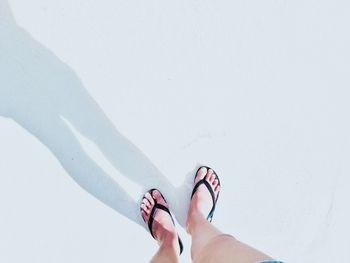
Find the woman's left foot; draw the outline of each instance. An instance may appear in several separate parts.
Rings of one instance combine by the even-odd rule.
[[[176,251],[179,249],[177,233],[170,212],[163,210],[170,208],[159,191],[154,189],[145,194],[141,204],[141,213],[142,217],[149,227],[152,235],[159,243],[161,245],[166,245],[174,247]],[[153,215],[152,214],[152,209],[155,209]]]

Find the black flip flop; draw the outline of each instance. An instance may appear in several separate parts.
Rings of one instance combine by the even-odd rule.
[[[217,201],[218,201],[220,190],[219,191],[216,197],[211,185],[205,180],[205,176],[203,179],[199,180],[195,186],[194,187],[192,192],[191,199],[197,190],[200,185],[204,184],[207,188],[211,195],[213,201],[213,205],[207,217],[208,222],[212,222],[213,215],[215,210]],[[194,181],[196,180],[199,170],[203,168],[203,167],[207,169],[207,172],[210,168],[212,170],[214,175],[215,175],[215,179],[219,180],[218,181],[218,185],[220,186],[220,181],[218,176],[215,171],[211,168],[206,166],[203,166],[199,167],[195,175]]]
[[[157,209],[160,209],[168,213],[175,227],[175,223],[173,218],[168,208],[161,204],[157,203],[158,202],[154,199],[152,194],[154,190],[158,190],[165,202],[166,202],[165,198],[164,197],[158,189],[150,189],[148,192],[151,196],[155,203],[151,211],[150,216],[148,223],[148,227],[151,234],[154,239],[155,239],[155,237],[153,233],[152,227],[155,215],[155,213]],[[180,250],[180,256],[183,251],[183,244],[179,236],[178,235],[178,239]],[[144,218],[145,224],[146,222]],[[140,209],[141,211],[143,210],[141,209]],[[145,196],[144,197],[145,199]]]

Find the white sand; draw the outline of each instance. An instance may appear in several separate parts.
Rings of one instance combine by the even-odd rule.
[[[347,262],[350,257],[348,244],[350,215],[348,201],[350,197],[350,127],[349,123],[350,105],[350,66],[349,3],[345,1],[164,1],[9,0],[17,25],[13,23],[4,7],[5,0],[0,1],[0,115],[12,118],[0,118],[0,262],[75,262],[146,262],[156,250],[157,244],[144,229],[136,205],[143,191],[154,185],[162,189],[179,221],[183,224],[194,169],[200,163],[212,166],[221,177],[222,190],[214,222],[221,229],[277,258],[291,262]],[[178,227],[185,245],[182,262],[190,262],[190,238]],[[121,134],[128,138],[137,148],[133,147]],[[92,194],[80,187],[72,178]]]

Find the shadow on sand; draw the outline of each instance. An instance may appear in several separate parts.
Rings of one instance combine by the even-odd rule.
[[[139,212],[139,206],[121,186],[102,170],[94,160],[90,158],[81,146],[66,121],[83,135],[95,143],[112,165],[122,174],[147,190],[155,187],[160,189],[166,195],[169,202],[176,214],[180,214],[182,225],[184,212],[186,208],[178,206],[175,196],[179,194],[184,196],[188,196],[187,190],[175,189],[170,183],[141,151],[127,139],[121,135],[87,91],[73,70],[16,24],[7,5],[6,1],[0,0],[0,116],[11,118],[45,145],[56,157],[67,172],[81,187],[104,203],[138,224],[144,225]]]

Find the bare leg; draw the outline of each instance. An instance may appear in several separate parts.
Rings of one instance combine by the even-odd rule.
[[[158,209],[155,214],[152,228],[155,239],[159,242],[159,248],[157,252],[151,260],[152,263],[175,263],[179,262],[179,246],[178,242],[177,235],[175,228],[168,213],[160,209]],[[158,190],[154,190],[151,197],[150,193],[146,193],[141,205],[141,212],[142,216],[147,224],[150,218],[150,214],[155,203],[154,200],[168,208],[168,206]]]
[[[178,257],[178,253],[176,250],[175,246],[178,246],[177,241],[176,235],[173,237],[171,237],[163,240],[159,242],[160,246],[157,252],[153,257],[150,262],[153,263],[177,263],[179,262]]]
[[[258,262],[264,260],[271,260],[271,258],[251,247],[240,242],[233,237],[222,232],[205,219],[212,205],[212,200],[209,192],[205,186],[201,185],[196,192],[191,201],[187,222],[187,231],[192,237],[191,257],[192,257],[194,263],[199,262],[207,263],[212,262],[220,263],[235,262]],[[202,168],[200,169],[195,183],[204,178],[210,183],[214,191],[215,195],[217,195],[219,191],[219,187],[212,170],[210,169]]]

